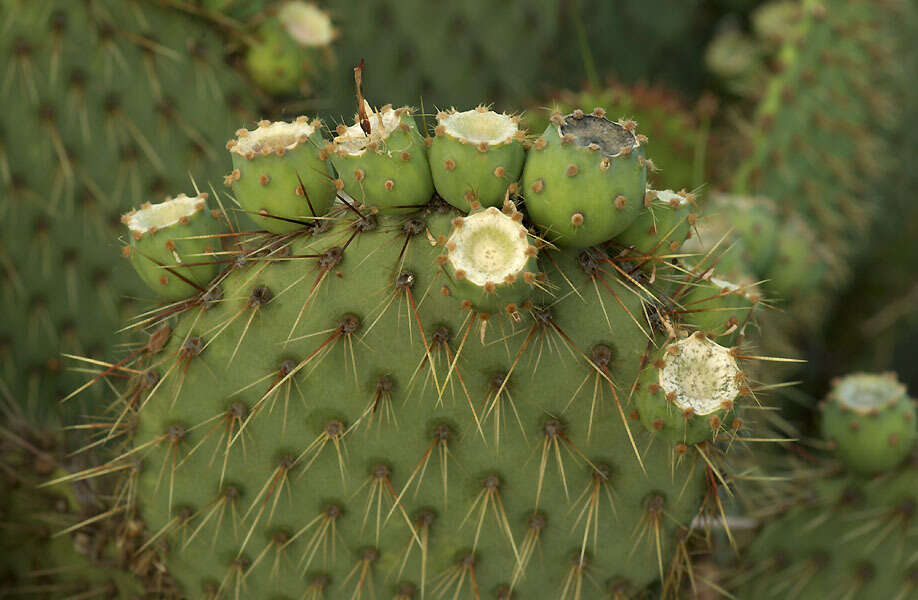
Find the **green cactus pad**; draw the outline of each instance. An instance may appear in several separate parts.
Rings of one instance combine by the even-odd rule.
[[[159,296],[170,301],[183,299],[203,290],[217,273],[218,265],[214,260],[214,253],[219,247],[219,238],[215,235],[223,229],[219,222],[220,214],[211,212],[206,205],[206,194],[192,197],[181,194],[158,204],[147,204],[122,216],[122,221],[128,229],[130,237],[130,245],[124,247],[124,253],[142,280]]]
[[[743,390],[744,375],[739,367],[732,351],[712,341],[699,331],[688,337],[667,345],[642,371],[634,396],[641,422],[650,432],[658,434],[671,441],[692,444],[717,437],[722,429],[733,425],[734,403]]]
[[[456,232],[470,239],[447,238],[455,211],[436,201],[411,215],[366,212],[355,220],[349,207],[333,214],[333,226],[306,235],[278,237],[290,249],[286,259],[242,262],[218,280],[224,301],[189,306],[176,323],[168,344],[131,365],[139,374],[126,391],[138,399],[131,426],[123,429],[133,448],[111,464],[144,462],[127,476],[148,531],[162,538],[167,568],[190,600],[245,592],[249,597],[299,597],[305,591],[341,597],[392,597],[409,590],[434,598],[510,589],[524,598],[576,584],[601,596],[627,579],[636,590],[667,574],[679,526],[689,526],[706,491],[702,450],[658,443],[626,414],[627,386],[636,381],[649,347],[643,301],[630,279],[590,267],[609,257],[584,258],[577,251],[530,250],[528,237],[509,203],[504,214],[492,207],[463,218]],[[538,265],[546,274],[514,311],[484,315],[464,304],[445,267],[454,256],[486,271],[516,273]],[[450,251],[443,262],[440,243]]]
[[[614,238],[616,243],[630,248],[628,255],[639,265],[645,268],[650,268],[661,263],[662,259],[676,252],[690,235],[696,220],[695,207],[695,195],[683,192],[677,193],[669,190],[648,190],[645,196],[644,207],[629,227]]]
[[[486,313],[504,312],[516,317],[522,303],[532,297],[538,279],[537,250],[530,242],[527,231],[520,223],[523,216],[508,201],[505,213],[494,207],[453,219],[453,231],[445,243],[444,268],[449,280],[447,286],[451,294],[478,311]]]
[[[302,116],[291,122],[277,122],[261,121],[255,130],[239,129],[236,138],[227,144],[233,159],[234,171],[224,179],[231,186],[239,203],[257,224],[270,232],[285,233],[297,230],[316,217],[325,215],[335,198],[335,185],[326,160],[320,122]]]
[[[564,118],[557,112],[543,135],[534,142],[529,152],[523,174],[523,191],[529,216],[544,232],[545,239],[563,246],[586,247],[606,241],[627,228],[635,219],[643,206],[646,177],[646,171],[640,137],[633,132],[632,123],[618,123],[607,120],[601,108],[588,115],[578,109]]]
[[[685,324],[692,326],[723,343],[732,344],[743,332],[752,317],[754,307],[759,301],[759,295],[752,286],[745,284],[737,284],[720,278],[710,272],[703,277],[685,284],[679,298],[680,309],[683,314],[682,319]]]
[[[768,291],[781,298],[804,298],[820,289],[829,273],[830,257],[817,238],[812,228],[803,219],[793,218],[785,222],[779,230],[776,241],[775,256],[765,273]]]
[[[246,50],[245,65],[253,80],[263,89],[273,94],[283,94],[293,92],[300,88],[308,90],[311,81],[317,79],[322,61],[322,52],[328,51],[337,34],[328,14],[313,4],[294,0],[283,3],[276,15],[267,19],[260,25],[255,33],[253,42]]]
[[[371,205],[385,209],[412,210],[425,205],[434,191],[424,141],[418,130],[409,108],[405,107],[394,109],[389,104],[376,111],[372,110],[368,102],[364,102],[363,114],[355,116],[355,124],[349,127],[339,125],[333,145],[329,149],[334,166],[338,173],[337,185],[362,205]]]
[[[462,112],[452,111],[438,113],[434,139],[430,142],[429,155],[431,171],[436,191],[445,201],[462,210],[467,211],[480,207],[501,206],[508,192],[516,192],[525,157],[523,146],[523,133],[518,126],[519,118],[488,110],[480,106],[476,109]]]
[[[902,462],[909,453],[918,435],[918,428],[914,401],[908,396],[904,386],[897,381],[894,374],[871,374],[861,373],[849,375],[833,383],[833,387],[827,399],[822,405],[822,428],[824,436],[831,444],[835,453],[847,467],[857,472],[870,474],[890,470]]]

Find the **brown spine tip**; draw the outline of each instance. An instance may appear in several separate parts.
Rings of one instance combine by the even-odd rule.
[[[577,166],[573,164],[569,164],[566,168],[565,170],[565,174],[570,177],[576,176],[579,171],[578,167]]]
[[[265,186],[270,182],[270,178],[267,174],[263,174],[259,176],[258,180],[260,185]]]
[[[536,139],[532,146],[535,150],[541,150],[545,148],[547,144],[547,142],[544,138],[540,137]]]
[[[365,177],[365,173],[366,172],[361,169],[357,169],[353,171],[353,176],[356,181],[363,181]]]
[[[447,159],[444,163],[444,168],[448,171],[452,171],[456,168],[456,164],[455,160],[451,159]]]
[[[506,172],[504,167],[502,166],[498,166],[494,169],[493,173],[495,177],[502,178],[504,177]]]
[[[531,184],[531,188],[533,192],[537,193],[541,193],[544,189],[545,186],[544,181],[541,177]]]
[[[627,200],[624,195],[617,195],[614,200],[614,205],[616,209],[621,210],[625,207]]]
[[[388,179],[384,181],[384,186],[387,191],[391,191],[394,189],[395,183],[393,179]]]
[[[583,226],[584,221],[584,217],[582,213],[576,212],[571,217],[571,225],[575,227]]]

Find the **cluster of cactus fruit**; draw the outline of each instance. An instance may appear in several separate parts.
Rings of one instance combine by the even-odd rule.
[[[915,441],[918,436],[914,401],[892,374],[856,373],[837,380],[821,411],[826,447],[838,460],[816,459],[806,453],[808,465],[797,464],[788,478],[793,483],[763,487],[759,506],[765,523],[744,554],[745,567],[736,577],[737,595],[743,598],[886,598],[901,600],[913,597],[918,589],[918,556],[915,552],[918,464]]]
[[[632,121],[610,121],[601,109],[554,114],[542,135],[527,135],[517,117],[482,108],[438,112],[429,133],[408,108],[374,107],[362,99],[358,67],[358,112],[353,125],[326,130],[317,119],[261,123],[227,143],[235,169],[224,178],[231,198],[260,228],[246,232],[208,194],[180,195],[124,214],[126,255],[140,276],[166,302],[136,319],[151,338],[96,378],[128,377],[93,441],[121,449],[101,464],[58,480],[63,481],[116,471],[122,475],[118,511],[144,524],[149,549],[189,597],[373,597],[540,597],[548,591],[561,598],[626,597],[656,583],[665,594],[675,593],[697,514],[717,511],[727,449],[746,434],[739,400],[755,396],[742,344],[759,300],[754,291],[676,257],[696,220],[693,194],[646,188],[645,137]]]

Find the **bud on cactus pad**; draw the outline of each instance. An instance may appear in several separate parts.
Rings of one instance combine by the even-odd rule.
[[[509,190],[515,191],[524,161],[523,133],[518,126],[518,118],[488,110],[483,107],[463,112],[452,111],[438,113],[435,135],[430,144],[430,166],[437,193],[447,202],[464,211],[476,206],[500,206]]]
[[[627,229],[617,236],[616,241],[629,248],[628,256],[643,268],[651,268],[677,251],[691,234],[691,228],[696,222],[695,205],[695,196],[686,192],[678,193],[668,190],[647,190],[644,201],[644,206],[634,221]]]
[[[368,110],[354,127],[338,132],[332,159],[346,190],[324,219],[283,235],[235,232],[222,252],[235,257],[209,285],[179,305],[154,311],[147,323],[161,322],[157,341],[110,368],[129,375],[109,437],[126,445],[103,469],[128,472],[126,485],[151,537],[163,542],[165,567],[189,598],[240,597],[401,597],[542,597],[549,592],[567,600],[642,588],[658,579],[671,592],[688,553],[683,547],[695,515],[714,500],[726,449],[742,434],[731,405],[744,386],[737,354],[685,323],[678,296],[664,297],[644,271],[629,272],[602,248],[556,250],[526,229],[524,215],[506,191],[502,210],[492,206],[463,214],[433,195],[425,147],[406,110]],[[628,127],[580,114],[574,120],[594,119],[600,152],[580,146],[575,159],[596,158],[594,180],[614,191],[597,163],[609,157],[611,181],[632,169],[632,186],[643,187],[642,167],[606,147],[608,131],[636,142]],[[694,410],[688,434],[658,436],[638,423],[652,401]],[[663,395],[637,399],[650,385],[637,385],[642,372],[657,371]],[[685,276],[684,290],[705,280],[692,271]],[[639,213],[643,189],[632,202]],[[571,160],[559,146],[557,161]],[[394,178],[391,189],[376,184]]]
[[[824,435],[831,444],[836,454],[848,468],[858,472],[868,473],[881,472],[895,467],[908,455],[918,435],[914,401],[907,394],[904,386],[898,382],[893,374],[882,375],[861,373],[849,375],[834,382],[832,390],[822,406],[822,426]]]
[[[533,142],[524,168],[523,185],[529,215],[542,231],[545,238],[560,245],[575,247],[587,247],[607,240],[626,229],[635,219],[643,206],[646,180],[646,170],[640,138],[636,135],[633,122],[612,122],[605,118],[602,108],[588,114],[578,109],[566,116],[555,113],[543,135]]]

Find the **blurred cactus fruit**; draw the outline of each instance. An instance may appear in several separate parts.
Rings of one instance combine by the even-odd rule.
[[[464,211],[479,207],[500,207],[508,192],[516,193],[525,157],[523,145],[524,133],[519,127],[519,118],[489,110],[480,105],[476,109],[460,112],[453,110],[438,113],[435,135],[429,143],[429,161],[435,188],[440,197],[450,204]]]
[[[731,27],[723,30],[712,39],[704,56],[706,66],[723,84],[728,91],[739,96],[753,95],[759,88],[763,66],[761,50],[755,39],[737,28]]]
[[[670,441],[691,444],[717,438],[723,429],[733,426],[735,401],[742,394],[747,394],[743,373],[738,366],[734,351],[718,344],[701,332],[695,333],[667,345],[651,357],[641,374],[634,395],[641,422],[649,432],[659,435]]]
[[[404,107],[394,109],[390,104],[374,111],[368,102],[362,101],[353,126],[338,125],[333,143],[327,149],[338,175],[337,186],[362,205],[388,209],[413,210],[426,205],[433,192],[433,187],[425,142],[418,130],[410,108]]]
[[[870,474],[891,470],[901,463],[911,451],[918,434],[915,403],[908,395],[904,386],[891,373],[881,374],[855,373],[836,380],[825,402],[821,404],[823,433],[837,457],[849,468],[856,472]]]
[[[602,108],[587,114],[578,109],[565,116],[555,112],[546,131],[531,145],[523,172],[523,190],[529,215],[548,241],[563,246],[582,248],[606,241],[623,231],[633,222],[643,207],[646,181],[646,168],[642,145],[644,137],[635,133],[635,123],[629,121],[615,122],[606,119]]]
[[[334,180],[330,171],[321,131],[321,124],[318,120],[310,121],[302,115],[293,122],[277,122],[261,121],[255,130],[240,129],[236,132],[237,137],[226,144],[232,156],[234,170],[225,179],[225,183],[231,186],[240,205],[258,225],[273,233],[287,233],[302,228],[304,223],[326,214],[335,198]]]
[[[130,245],[124,247],[124,255],[129,258],[137,274],[158,296],[170,301],[183,299],[204,289],[218,272],[218,265],[214,260],[214,251],[218,249],[219,239],[216,235],[223,229],[218,221],[218,213],[212,213],[206,206],[206,193],[191,197],[181,194],[158,204],[147,204],[122,216],[122,221],[128,229],[130,237]]]
[[[539,277],[537,262],[537,248],[531,244],[527,231],[521,223],[524,214],[517,212],[511,202],[507,202],[506,213],[492,206],[464,217],[454,217],[453,230],[445,245],[444,265],[452,295],[476,310],[485,313],[505,313],[515,316],[523,302],[532,296]]]
[[[261,88],[273,94],[283,94],[293,92],[304,86],[308,89],[309,83],[319,73],[323,53],[328,51],[337,34],[329,15],[314,4],[295,0],[291,0],[282,4],[275,14],[261,23],[254,35],[255,41],[248,48],[245,57],[246,68],[253,79]]]
[[[786,220],[778,230],[774,258],[764,274],[767,281],[766,286],[770,293],[784,299],[793,299],[805,297],[817,290],[824,284],[824,280],[829,274],[831,257],[821,244],[810,226],[802,219],[793,217]]]
[[[632,224],[615,238],[615,243],[630,247],[627,256],[641,267],[649,268],[659,264],[677,251],[691,234],[691,229],[696,221],[696,200],[694,194],[669,190],[646,190],[644,206]]]
[[[777,209],[772,201],[766,198],[742,196],[727,194],[716,194],[711,198],[711,202],[707,207],[705,220],[706,224],[713,224],[718,231],[732,231],[732,239],[740,239],[742,246],[741,256],[743,261],[754,274],[763,274],[773,262],[776,253],[781,222]]]

